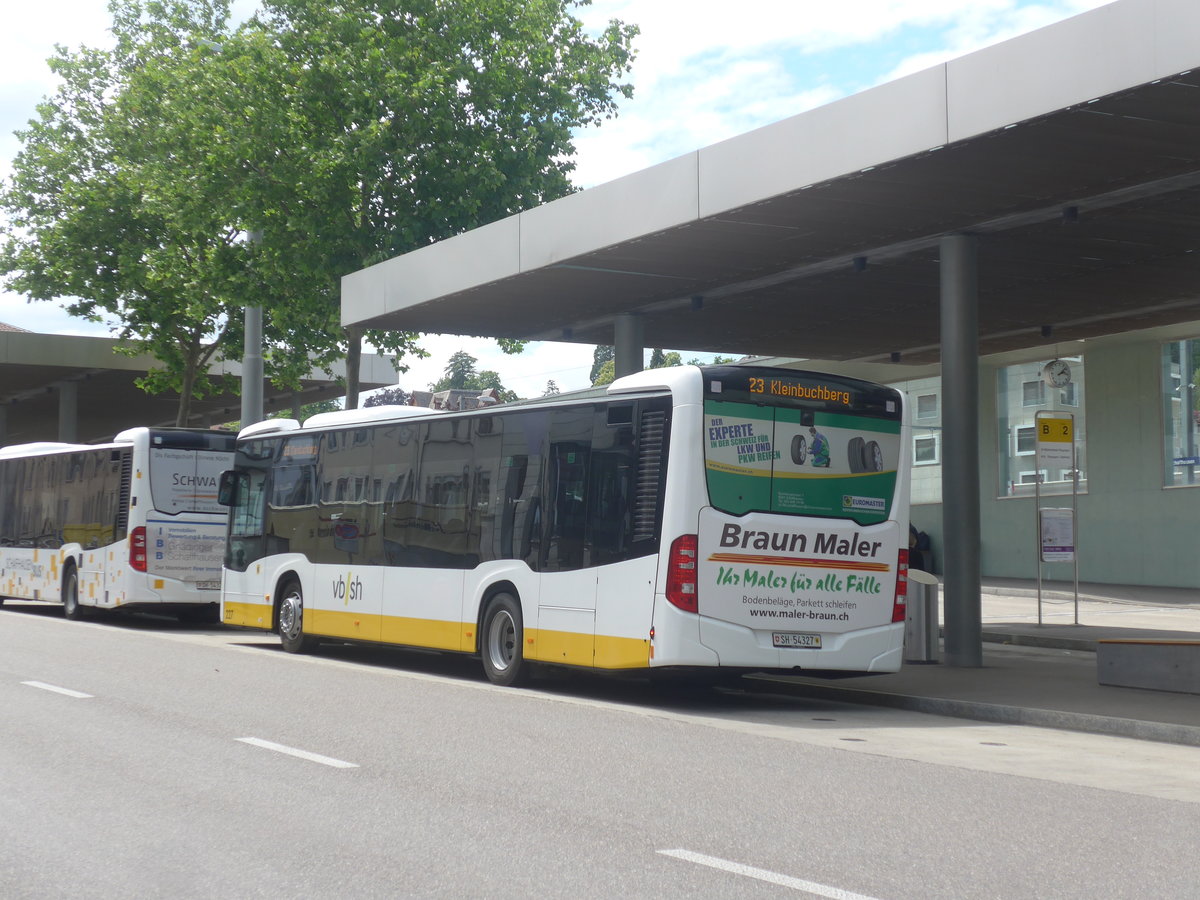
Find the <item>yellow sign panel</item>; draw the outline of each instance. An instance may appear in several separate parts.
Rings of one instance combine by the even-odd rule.
[[[1069,418],[1060,419],[1042,418],[1037,420],[1037,442],[1042,443],[1071,443],[1073,439],[1073,420]]]

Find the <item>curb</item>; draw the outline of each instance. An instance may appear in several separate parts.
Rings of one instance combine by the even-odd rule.
[[[1097,653],[1097,642],[1093,640],[1056,636],[1041,635],[1012,632],[993,632],[983,631],[982,636],[982,642],[1004,645],[1033,647],[1047,649],[1060,649]]]
[[[927,697],[839,687],[805,681],[780,681],[768,676],[752,676],[745,679],[748,683],[758,682],[769,690],[800,696],[851,703],[901,709],[943,716],[1006,724],[1013,724],[1067,730],[1200,747],[1200,727],[1138,720],[1107,716],[952,699]]]

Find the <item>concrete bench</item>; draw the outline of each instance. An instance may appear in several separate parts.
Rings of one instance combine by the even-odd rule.
[[[1152,690],[1200,694],[1200,641],[1169,640],[1114,639],[1097,641],[1097,663],[1099,683],[1103,685],[1140,688]]]

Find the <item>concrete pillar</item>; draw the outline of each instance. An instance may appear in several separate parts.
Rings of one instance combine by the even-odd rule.
[[[977,238],[967,235],[949,235],[940,240],[941,292],[941,376],[943,399],[943,442],[942,461],[945,658],[947,665],[962,667],[982,667],[980,562],[979,397]]]
[[[299,391],[293,390],[290,395],[291,405],[291,415],[293,419],[300,420],[301,418],[303,405],[301,395]]]
[[[72,443],[78,441],[78,385],[76,381],[58,382],[57,389],[59,405],[58,412],[58,441]]]
[[[618,315],[614,322],[614,340],[615,350],[614,368],[616,378],[642,371],[644,367],[644,344],[643,323],[636,313]]]
[[[245,310],[244,349],[242,368],[241,428],[263,420],[263,358],[262,354],[263,310],[261,306],[247,306]]]

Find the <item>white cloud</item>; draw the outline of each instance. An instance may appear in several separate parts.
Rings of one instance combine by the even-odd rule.
[[[1035,4],[1020,0],[844,0],[840,4],[813,0],[742,0],[733,8],[707,0],[599,0],[577,12],[592,29],[615,17],[640,26],[633,72],[634,97],[620,104],[618,118],[578,135],[576,183],[586,188],[829,102],[861,88],[921,69],[1100,5],[1110,0],[1051,0]],[[861,73],[831,54],[817,84],[799,82],[797,61],[815,54],[859,48],[901,35],[903,29],[927,29],[909,39],[916,45],[909,57],[889,71],[880,71],[865,85]]]

